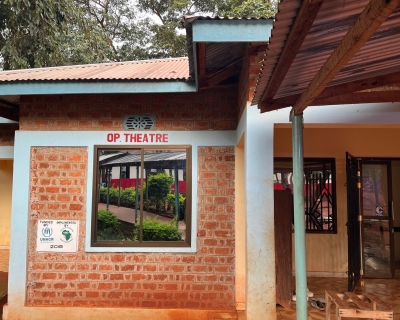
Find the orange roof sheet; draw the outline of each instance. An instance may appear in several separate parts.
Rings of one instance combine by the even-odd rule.
[[[18,70],[0,71],[0,82],[27,81],[61,81],[94,80],[187,80],[189,77],[189,71],[188,58],[176,58],[122,62],[68,66],[40,68]]]

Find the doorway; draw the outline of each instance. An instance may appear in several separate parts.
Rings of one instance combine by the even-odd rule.
[[[360,272],[366,278],[394,278],[396,273],[396,266],[400,264],[395,262],[400,260],[400,239],[397,225],[400,225],[400,159],[368,158],[354,158],[357,162],[356,167],[358,168],[357,179],[350,180],[348,175],[347,187],[349,191],[356,182],[359,191],[357,196],[350,197],[348,192],[348,238],[349,262],[349,276],[355,271],[351,269],[353,265],[361,265]],[[349,208],[358,208],[350,205],[359,202],[357,217],[359,228],[359,233],[361,241],[355,243],[353,238],[357,228],[349,228],[355,222],[350,219],[355,215],[351,213]],[[350,252],[356,252],[360,249],[359,263],[355,263],[355,258],[350,256]]]
[[[362,236],[364,275],[369,278],[394,278],[395,274],[394,261],[394,221],[391,165],[391,161],[373,160],[361,160],[361,198],[362,230]]]

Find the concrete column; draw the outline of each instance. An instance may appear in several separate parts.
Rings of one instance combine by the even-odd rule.
[[[257,106],[247,106],[246,111],[244,140],[245,166],[245,196],[246,218],[246,320],[276,319],[275,263],[274,216],[273,171],[273,122],[268,121],[268,114],[260,114]]]

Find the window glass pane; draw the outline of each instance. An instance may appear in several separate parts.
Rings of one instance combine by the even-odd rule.
[[[141,153],[140,149],[120,150],[99,150],[99,175],[100,179],[99,184],[97,222],[97,240],[105,240],[134,241],[135,222],[139,214],[140,206],[139,201],[140,190],[142,183],[140,176]]]
[[[178,241],[185,240],[186,236],[186,178],[185,174],[186,170],[186,150],[179,149],[157,150],[145,150],[144,155],[144,165],[146,180],[146,185],[144,197],[144,204],[142,230],[142,241]]]
[[[92,245],[105,246],[142,246],[155,241],[157,246],[169,246],[173,242],[175,247],[190,244],[190,196],[191,190],[190,179],[191,166],[187,168],[187,159],[190,154],[190,148],[137,148],[121,147],[119,148],[96,148],[95,177],[93,202],[94,204],[92,240]]]
[[[362,164],[362,186],[363,216],[388,216],[388,210],[387,206],[388,200],[388,191],[387,189],[388,181],[386,164]]]

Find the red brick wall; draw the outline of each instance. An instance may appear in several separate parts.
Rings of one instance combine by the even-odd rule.
[[[15,131],[18,130],[18,124],[11,124],[3,123],[5,124],[0,124],[0,146],[12,146],[14,145],[14,141]]]
[[[220,88],[208,89],[195,93],[141,94],[134,94],[82,95],[21,96],[20,115],[20,130],[123,130],[123,116],[134,114],[154,114],[156,118],[156,130],[235,130],[237,126],[237,86]]]
[[[31,151],[28,269],[28,283],[27,306],[87,306],[110,307],[137,307],[219,309],[233,310],[235,306],[234,291],[235,274],[234,247],[234,147],[199,147],[199,160],[197,253],[192,254],[132,253],[88,253],[84,252],[86,211],[85,202],[92,196],[86,194],[87,162],[87,148],[34,147]],[[79,220],[80,235],[78,252],[73,254],[55,253],[39,253],[35,252],[37,223],[38,219],[68,219]],[[25,123],[25,128],[36,128],[35,119],[31,124]]]
[[[243,67],[241,73],[239,82],[238,97],[239,102],[238,117],[238,121],[240,121],[242,115],[245,108],[246,108],[247,102],[252,100],[256,86],[257,81],[260,69],[261,62],[264,57],[264,52],[258,52],[251,54],[247,54],[243,61]]]

